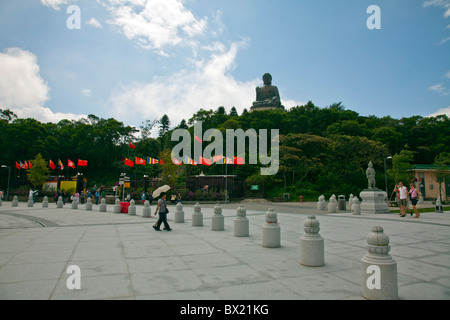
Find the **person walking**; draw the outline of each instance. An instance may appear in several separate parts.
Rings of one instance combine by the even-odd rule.
[[[413,183],[411,183],[410,186],[409,194],[412,206],[413,209],[415,213],[414,218],[419,218],[420,215],[416,207],[420,194],[415,187]]]
[[[170,231],[172,230],[167,222],[167,215],[168,211],[166,201],[166,193],[162,192],[159,201],[158,199],[158,204],[154,215],[156,216],[157,212],[159,215],[159,219],[155,227],[155,225],[152,227],[157,231],[161,231],[160,227],[163,222],[164,226],[164,230]]]
[[[399,182],[397,186],[395,191],[399,193],[400,207],[400,215],[401,217],[405,217],[406,215],[406,207],[407,203],[408,189],[404,186],[402,182]]]

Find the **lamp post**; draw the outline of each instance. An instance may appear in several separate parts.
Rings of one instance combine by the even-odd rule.
[[[9,192],[10,176],[10,170],[11,172],[10,168],[11,170],[10,166],[3,165],[0,167],[4,168],[8,168],[8,179],[7,190],[6,201],[8,201]]]
[[[385,179],[385,184],[386,194],[388,195],[388,199],[389,197],[387,182],[387,177],[386,164],[386,160],[388,159],[392,159],[392,156],[388,156],[387,158],[384,158],[384,163]]]

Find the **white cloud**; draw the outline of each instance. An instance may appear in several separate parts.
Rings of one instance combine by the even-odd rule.
[[[141,47],[154,50],[162,55],[168,55],[164,52],[164,48],[183,44],[190,43],[187,39],[192,38],[203,33],[206,29],[207,23],[206,19],[199,19],[195,18],[191,11],[185,8],[182,0],[150,0],[146,1],[140,0],[110,0],[105,5],[111,13],[112,19],[107,22],[119,28],[117,29],[129,39],[135,39]]]
[[[63,4],[67,4],[67,0],[40,0],[43,5],[47,6],[59,11],[60,10],[59,6]]]
[[[43,105],[50,100],[49,94],[50,88],[40,75],[40,69],[37,63],[37,58],[33,53],[17,48],[8,48],[6,52],[0,53],[0,70],[3,70],[0,74],[0,105],[2,109],[9,109],[18,115],[19,118],[34,118],[40,121],[47,122],[57,122],[63,119],[79,119],[84,116],[72,114],[55,113]]]
[[[103,28],[102,24],[97,20],[95,18],[91,18],[90,20],[86,22],[87,24],[92,26],[96,28]]]
[[[194,62],[193,70],[182,70],[169,76],[155,77],[151,83],[134,83],[123,86],[113,93],[110,99],[112,116],[122,119],[126,122],[139,123],[145,119],[160,119],[163,114],[168,114],[173,126],[178,125],[182,119],[188,120],[197,111],[201,108],[208,109],[216,109],[220,106],[224,106],[228,110],[233,106],[241,110],[245,107],[249,109],[254,98],[255,87],[261,81],[257,80],[246,82],[236,81],[228,72],[232,70],[238,48],[238,44],[234,44],[227,50],[212,54],[208,60]]]
[[[92,93],[90,89],[85,89],[81,90],[81,92],[84,96],[89,97],[93,94]]]
[[[443,16],[446,18],[450,17],[450,0],[428,0],[423,3],[423,7],[434,6],[441,8],[444,10]]]
[[[429,91],[430,90],[434,91],[440,94],[445,96],[449,94],[449,92],[445,86],[440,83],[435,85],[429,87]]]
[[[448,108],[442,108],[440,109],[436,112],[427,116],[428,117],[435,117],[439,115],[448,115],[446,116],[450,117],[450,106],[446,107]]]

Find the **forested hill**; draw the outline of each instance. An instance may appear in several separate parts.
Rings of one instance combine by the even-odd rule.
[[[298,106],[285,111],[259,111],[250,113],[245,110],[240,116],[233,107],[228,114],[223,106],[211,111],[201,109],[189,119],[184,120],[178,125],[170,123],[170,114],[160,119],[149,119],[139,128],[124,125],[120,120],[99,118],[93,115],[78,121],[63,120],[58,123],[42,123],[33,119],[20,119],[8,110],[0,110],[0,163],[15,169],[15,162],[32,160],[40,153],[45,160],[62,161],[82,159],[88,160],[89,165],[83,169],[90,182],[108,184],[118,180],[118,176],[124,169],[124,157],[148,157],[159,158],[163,149],[171,149],[177,142],[171,142],[171,130],[178,128],[192,129],[193,123],[203,120],[203,131],[214,127],[225,132],[225,129],[280,129],[280,170],[277,176],[267,179],[284,187],[299,188],[320,192],[331,192],[339,188],[342,192],[363,187],[366,183],[364,172],[368,162],[373,161],[376,171],[384,176],[384,160],[389,156],[407,154],[409,163],[432,164],[438,155],[450,153],[450,119],[444,115],[430,118],[408,115],[401,119],[394,119],[389,116],[379,118],[375,116],[366,117],[345,108],[339,103],[322,109],[310,102],[303,106]],[[232,172],[246,178],[254,179],[259,171],[254,165],[233,166]],[[135,166],[133,173],[137,176],[144,174],[158,177],[160,166]],[[195,174],[203,171],[207,174],[223,172],[222,165],[209,167],[199,166],[190,169],[189,173]],[[149,131],[154,126],[160,127],[158,139],[150,137]],[[5,175],[2,171],[0,177],[1,189],[5,184]],[[135,149],[128,148],[130,140],[135,145]],[[387,162],[388,168],[392,166],[392,162]]]

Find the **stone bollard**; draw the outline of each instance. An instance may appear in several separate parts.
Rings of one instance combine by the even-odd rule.
[[[130,206],[128,208],[128,215],[133,216],[137,215],[136,214],[136,210],[135,201],[132,199],[130,202]]]
[[[336,213],[337,211],[337,203],[336,196],[334,195],[332,195],[329,200],[328,207],[328,212],[331,213]]]
[[[352,215],[361,215],[360,205],[360,201],[359,201],[358,197],[355,196],[352,201],[352,207],[351,205]]]
[[[234,221],[234,236],[237,237],[248,237],[249,235],[249,221],[247,217],[246,216],[246,210],[244,206],[239,206],[237,209],[237,216]]]
[[[354,195],[352,194],[350,194],[349,199],[349,207],[351,210],[352,207]]]
[[[184,223],[184,215],[183,206],[181,202],[178,202],[177,206],[176,204],[176,211],[174,215],[174,222],[177,223]]]
[[[390,249],[389,242],[389,237],[383,232],[383,228],[379,226],[375,226],[369,234],[367,238],[367,252],[361,260],[362,264],[362,294],[366,299],[373,300],[394,300],[398,299],[397,263],[389,254]]]
[[[212,218],[212,222],[211,229],[213,231],[224,231],[224,217],[222,213],[222,209],[220,205],[218,203],[214,208],[214,214]]]
[[[92,199],[89,197],[87,200],[85,207],[85,210],[88,211],[92,211]]]
[[[44,196],[42,204],[42,208],[48,208],[49,205],[48,198],[47,196]]]
[[[57,208],[63,208],[64,206],[64,204],[61,195],[58,199],[57,204]]]
[[[300,240],[300,264],[311,267],[319,267],[324,265],[324,239],[319,235],[320,228],[320,224],[314,215],[307,217],[304,223],[304,233]]]
[[[439,196],[436,200],[435,209],[435,213],[443,213],[443,207],[441,203]]]
[[[33,201],[32,196],[29,196],[27,203],[27,207],[33,207]]]
[[[151,210],[150,205],[148,200],[147,199],[144,203],[143,213],[143,217],[146,218],[151,218]]]
[[[107,212],[107,207],[106,200],[107,199],[103,198],[101,199],[101,203],[99,207],[99,211],[102,212]]]
[[[116,213],[121,213],[121,208],[120,199],[118,198],[116,198],[113,212]]]
[[[2,198],[0,196],[0,206],[2,206]]]
[[[318,198],[317,209],[318,210],[326,210],[326,206],[327,206],[324,195],[322,195]]]
[[[269,248],[277,248],[281,246],[281,233],[277,218],[277,213],[270,207],[267,213],[266,212],[265,221],[266,222],[263,226],[262,235],[262,246]]]
[[[72,200],[71,208],[74,209],[78,209],[78,201],[75,201],[75,196],[73,202]]]
[[[194,207],[194,212],[192,215],[192,226],[196,227],[197,226],[203,226],[203,215],[201,211],[201,207],[199,203],[196,203]]]
[[[12,203],[12,207],[18,207],[18,198],[19,197],[15,196],[14,195]]]

